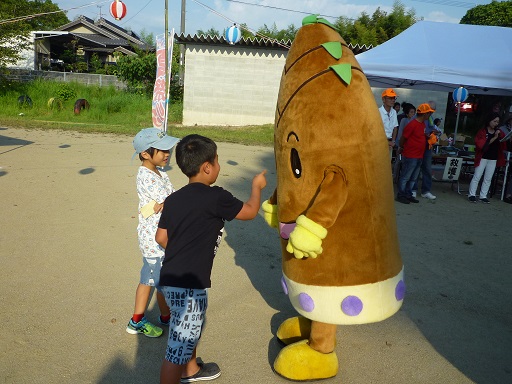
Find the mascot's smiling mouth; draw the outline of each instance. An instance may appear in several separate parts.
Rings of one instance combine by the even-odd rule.
[[[296,225],[296,223],[281,223],[280,221],[279,225],[279,229],[280,237],[286,240],[290,239],[289,238],[290,233],[295,229]]]

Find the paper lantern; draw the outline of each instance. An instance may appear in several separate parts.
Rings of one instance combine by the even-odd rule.
[[[125,17],[127,12],[126,5],[121,1],[119,0],[115,0],[117,1],[112,2],[109,7],[110,13],[116,20],[120,20]]]
[[[469,95],[469,92],[463,87],[458,87],[460,88],[456,88],[453,92],[453,97],[454,101],[459,102],[457,103],[463,102],[466,100]]]
[[[233,45],[239,42],[242,36],[242,34],[241,29],[234,24],[234,25],[228,28],[227,29],[225,33],[225,38],[228,42],[229,44]]]

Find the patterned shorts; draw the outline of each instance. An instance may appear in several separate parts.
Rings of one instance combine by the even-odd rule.
[[[198,343],[202,333],[208,301],[207,289],[193,289],[164,286],[162,289],[166,302],[170,309],[171,313],[168,343],[165,356],[165,359],[171,363],[181,365],[189,362]]]

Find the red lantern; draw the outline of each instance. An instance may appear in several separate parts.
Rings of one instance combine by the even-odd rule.
[[[119,0],[115,0],[117,1],[112,2],[109,7],[110,13],[116,20],[120,20],[125,17],[127,12],[126,5],[121,1]]]

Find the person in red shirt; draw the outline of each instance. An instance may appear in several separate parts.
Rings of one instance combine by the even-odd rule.
[[[412,188],[420,170],[425,149],[425,121],[429,119],[434,111],[429,104],[425,103],[418,106],[416,117],[409,122],[405,128],[400,140],[397,154],[401,156],[402,167],[402,171],[398,181],[398,191],[396,201],[406,204],[420,202],[412,194]]]
[[[485,126],[478,131],[474,140],[475,144],[475,150],[474,173],[469,188],[469,202],[477,203],[477,189],[482,175],[484,179],[481,186],[479,200],[480,202],[489,204],[490,202],[487,196],[488,191],[490,187],[496,166],[501,167],[506,165],[504,153],[506,149],[506,142],[500,142],[505,136],[503,132],[498,128],[500,120],[499,113],[493,112],[487,117]]]

